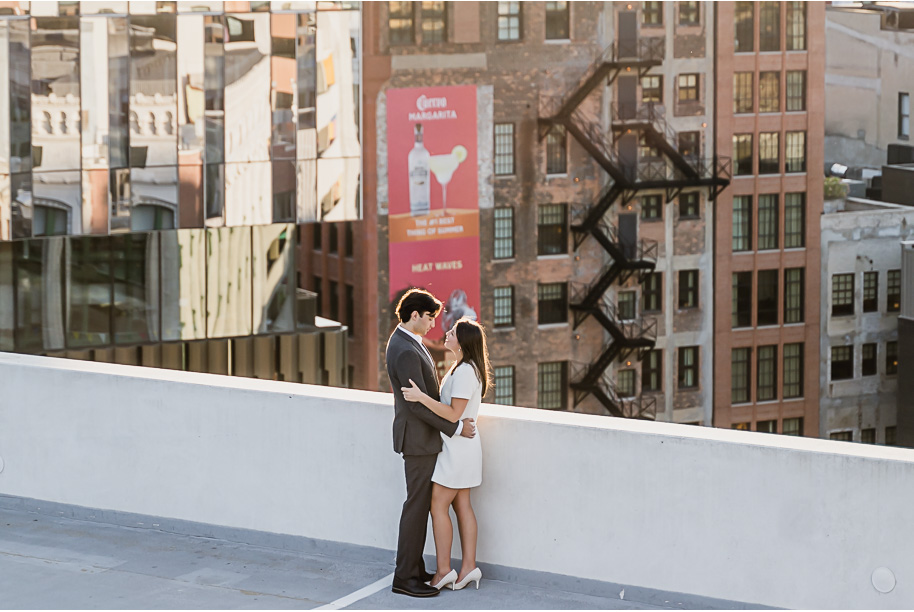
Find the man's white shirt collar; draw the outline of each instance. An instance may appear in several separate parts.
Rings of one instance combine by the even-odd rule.
[[[423,350],[428,358],[433,368],[436,369],[434,360],[431,355],[429,350],[424,344],[422,337],[412,332],[407,329],[401,324],[397,326],[403,331],[413,338],[419,345]]]

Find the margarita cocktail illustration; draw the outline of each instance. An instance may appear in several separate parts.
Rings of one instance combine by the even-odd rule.
[[[458,145],[453,148],[451,152],[446,154],[431,156],[429,160],[429,167],[442,188],[442,193],[443,211],[446,212],[447,200],[447,187],[460,163],[466,160],[467,156],[467,150],[463,145]]]

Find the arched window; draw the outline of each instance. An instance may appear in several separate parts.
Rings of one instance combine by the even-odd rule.
[[[60,133],[64,134],[68,134],[67,115],[65,112],[61,112],[60,119]]]
[[[49,112],[42,112],[43,118],[42,127],[44,132],[47,134],[52,134],[53,132],[52,118]]]
[[[148,133],[153,135],[157,134],[157,128],[154,114],[150,111],[147,118],[147,127]]]
[[[164,128],[166,134],[170,135],[174,133],[174,127],[173,123],[174,119],[173,113],[169,112],[165,112],[165,121]]]
[[[131,132],[138,134],[140,133],[140,129],[138,121],[138,117],[137,112],[131,111],[129,117],[130,124],[130,128]]]

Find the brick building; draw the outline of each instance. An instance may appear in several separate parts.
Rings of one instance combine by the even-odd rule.
[[[360,296],[349,309],[361,326],[340,315],[355,330],[349,352],[355,386],[387,390],[382,351],[394,322],[388,296],[386,137],[384,105],[388,88],[475,84],[479,92],[480,239],[481,321],[487,325],[497,385],[489,401],[727,427],[775,421],[774,431],[784,431],[783,418],[801,418],[808,433],[816,433],[816,380],[800,383],[804,399],[785,398],[778,384],[774,402],[756,393],[758,357],[750,357],[752,401],[731,410],[733,348],[763,351],[766,365],[775,346],[775,365],[800,342],[805,363],[818,361],[818,239],[804,226],[802,246],[786,246],[784,228],[795,222],[794,193],[804,193],[801,220],[821,211],[821,189],[806,197],[806,168],[821,168],[824,43],[807,32],[823,31],[824,9],[799,3],[602,2],[516,2],[392,3],[364,5],[364,221],[353,224],[357,244],[351,261],[327,253],[327,232],[336,232],[342,244],[345,227],[322,228],[323,260],[306,246],[315,271],[301,282],[310,289],[332,278],[339,306],[350,284]],[[775,200],[777,239],[747,256],[733,248],[733,188],[729,189],[734,134],[751,134],[755,150],[764,134],[766,165],[774,143],[777,168],[740,165],[739,196],[753,195],[749,210],[757,217],[758,191],[767,207]],[[777,279],[777,296],[785,296],[783,275],[790,269],[791,318],[795,316],[796,268],[800,268],[800,324],[787,323],[774,296],[776,322],[756,323],[757,268]],[[750,271],[750,298],[738,303],[752,307],[749,323],[733,332],[731,286],[736,272]],[[750,101],[734,114],[734,74],[751,73]],[[752,45],[735,50],[734,14],[753,16],[740,22],[740,38],[751,32]]]

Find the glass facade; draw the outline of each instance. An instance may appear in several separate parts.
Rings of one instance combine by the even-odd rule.
[[[143,231],[349,220],[360,217],[361,136],[360,131],[360,12],[358,3],[300,2],[40,2],[12,2],[0,15],[0,199],[0,241],[51,236],[109,235]]]
[[[358,2],[9,2],[0,19],[0,350],[36,353],[292,333],[297,331],[296,223],[351,220],[360,218],[361,138],[361,10]]]

